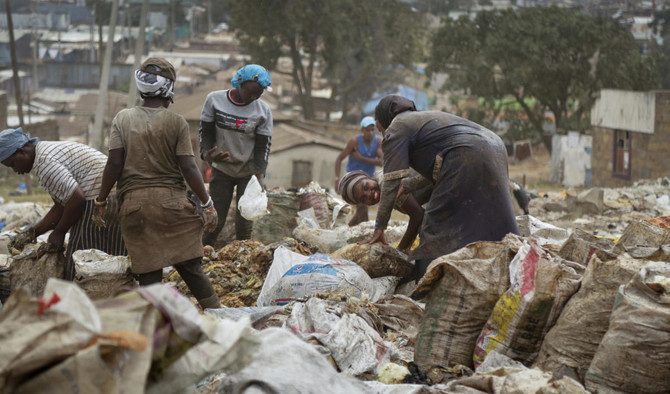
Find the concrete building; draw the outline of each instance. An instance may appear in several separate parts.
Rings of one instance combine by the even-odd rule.
[[[670,175],[670,91],[660,91],[638,92],[605,89],[601,91],[600,96],[591,112],[591,123],[593,127],[593,144],[592,163],[593,185],[597,186],[620,187],[632,185],[634,181],[641,179],[652,179]]]
[[[271,149],[269,157],[266,179],[267,187],[299,188],[307,185],[312,181],[316,181],[324,188],[333,190],[335,177],[334,168],[335,160],[347,142],[331,137],[325,132],[295,121],[285,122],[275,121]]]

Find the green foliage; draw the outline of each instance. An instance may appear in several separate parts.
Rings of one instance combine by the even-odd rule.
[[[525,119],[517,113],[511,113],[508,119],[509,125],[502,139],[509,145],[515,141],[530,139],[534,141],[537,137],[537,133],[533,125],[526,119]]]
[[[588,127],[588,115],[601,88],[644,90],[659,86],[655,59],[642,57],[631,34],[612,21],[582,15],[571,9],[552,7],[548,8],[529,8],[479,13],[475,19],[446,20],[433,37],[428,73],[445,72],[450,75],[443,88],[464,91],[483,98],[487,107],[495,116],[500,109],[496,104],[506,97],[513,97],[533,125],[538,135],[542,135],[542,126],[545,110],[553,113],[557,128]],[[528,98],[536,99],[538,104],[534,106],[528,104]]]
[[[86,0],[85,4],[87,8],[95,13],[95,20],[96,24],[108,25],[110,18],[112,6],[112,2],[108,2],[104,0]]]
[[[243,50],[250,54],[252,61],[274,70],[280,56],[290,56],[293,66],[292,75],[303,105],[304,115],[308,119],[314,116],[311,92],[313,81],[318,77],[325,78],[336,96],[367,97],[389,74],[393,74],[395,65],[411,66],[422,53],[420,24],[417,16],[406,4],[396,0],[342,0],[338,1],[306,0],[249,0],[242,2],[228,2],[229,26],[236,32]],[[317,63],[322,74],[317,76]]]

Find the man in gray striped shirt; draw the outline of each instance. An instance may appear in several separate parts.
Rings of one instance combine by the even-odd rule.
[[[111,226],[101,230],[90,221],[94,205],[93,200],[98,194],[107,157],[97,150],[76,142],[56,142],[40,141],[36,138],[29,138],[19,129],[6,129],[0,133],[0,157],[2,164],[11,168],[18,174],[31,173],[38,177],[39,183],[52,198],[55,204],[42,219],[24,234],[22,243],[34,242],[36,237],[53,229],[47,241],[57,246],[63,246],[66,232],[71,231],[66,254],[68,261],[67,279],[74,279],[74,270],[71,255],[75,250],[93,248],[115,255],[127,255],[118,225],[114,208],[109,210]],[[15,247],[22,247],[21,243],[15,243]]]

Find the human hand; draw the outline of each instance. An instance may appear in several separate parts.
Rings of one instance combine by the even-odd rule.
[[[51,233],[48,238],[48,243],[60,248],[61,247],[63,247],[66,232],[64,231],[59,230],[55,229]]]
[[[400,184],[400,186],[398,192],[396,196],[396,200],[403,194],[404,184],[404,179],[403,179]]]
[[[47,253],[57,253],[57,252],[61,253],[65,250],[64,249],[63,245],[59,246],[56,245],[49,242],[45,242],[47,243],[40,243],[37,250],[38,255],[43,255]]]
[[[218,216],[210,196],[208,203],[201,207],[201,209],[203,216],[204,223],[204,227],[207,232],[213,232],[216,228],[218,220]]]
[[[10,241],[7,246],[10,254],[13,248],[21,252],[25,245],[36,242],[36,235],[35,230],[31,227],[24,231],[19,233],[10,239]]]
[[[380,229],[375,229],[374,234],[373,232],[372,238],[366,241],[361,241],[357,243],[360,244],[373,244],[379,242],[380,242],[385,245],[389,245],[388,244],[386,240],[385,241],[384,230]]]
[[[106,227],[106,223],[104,219],[104,217],[106,213],[106,205],[96,205],[94,208],[91,219],[99,228],[103,228]]]
[[[257,178],[260,185],[264,191],[267,191],[267,187],[265,181],[265,174],[263,173],[258,173],[254,175],[257,177]]]
[[[215,146],[203,155],[205,160],[209,162],[222,162],[229,161],[231,156],[230,152],[228,152],[218,151],[218,146]]]
[[[353,150],[350,154],[351,157],[357,160],[362,160],[367,159],[357,150]]]

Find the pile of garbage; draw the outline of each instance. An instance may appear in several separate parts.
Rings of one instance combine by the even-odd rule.
[[[548,192],[541,195],[535,191],[529,194],[535,198],[531,199],[529,205],[530,214],[542,221],[570,231],[580,229],[601,237],[607,237],[614,239],[620,235],[629,224],[636,220],[642,220],[670,215],[670,178],[665,177],[653,180],[644,180],[636,181],[632,187],[612,188],[604,188],[596,187],[583,190],[572,188],[558,192]]]
[[[0,203],[0,231],[4,232],[17,230],[24,226],[31,225],[37,222],[47,213],[49,206],[44,204],[29,202],[25,202],[19,203],[11,201],[4,203]]]
[[[203,259],[203,270],[212,283],[215,291],[219,297],[222,306],[235,308],[242,307],[255,306],[258,297],[273,259],[274,252],[278,247],[283,247],[302,255],[310,255],[312,252],[306,244],[291,238],[286,239],[266,245],[256,240],[234,241],[217,251],[210,246],[205,246],[205,255]],[[173,267],[165,277],[163,282],[173,284],[181,293],[193,298],[187,286],[176,270]]]
[[[168,271],[163,284],[142,288],[133,283],[119,284],[130,277],[129,262],[89,251],[79,256],[75,284],[48,278],[42,289],[25,286],[14,288],[0,315],[0,391],[28,392],[42,386],[64,387],[66,381],[76,392],[103,387],[105,392],[284,392],[437,393],[662,392],[670,388],[670,221],[662,192],[670,187],[661,180],[626,190],[592,189],[537,198],[531,202],[531,214],[517,217],[520,233],[496,242],[476,242],[433,261],[417,284],[410,279],[414,263],[391,246],[357,244],[374,233],[371,221],[349,228],[333,215],[333,208],[315,192],[307,206],[296,205],[289,238],[285,228],[263,232],[271,242],[258,240],[234,241],[220,249],[206,246],[203,266],[224,307],[200,312],[176,270]],[[116,274],[113,288],[104,296],[83,284],[111,276]],[[37,263],[45,254],[24,252],[6,259],[10,272],[24,258]],[[400,239],[407,224],[398,221],[386,234],[390,244]],[[280,223],[269,194],[269,214],[255,222]],[[541,220],[559,214],[560,221]],[[625,217],[609,227],[616,217]],[[62,335],[63,341],[49,340]]]

